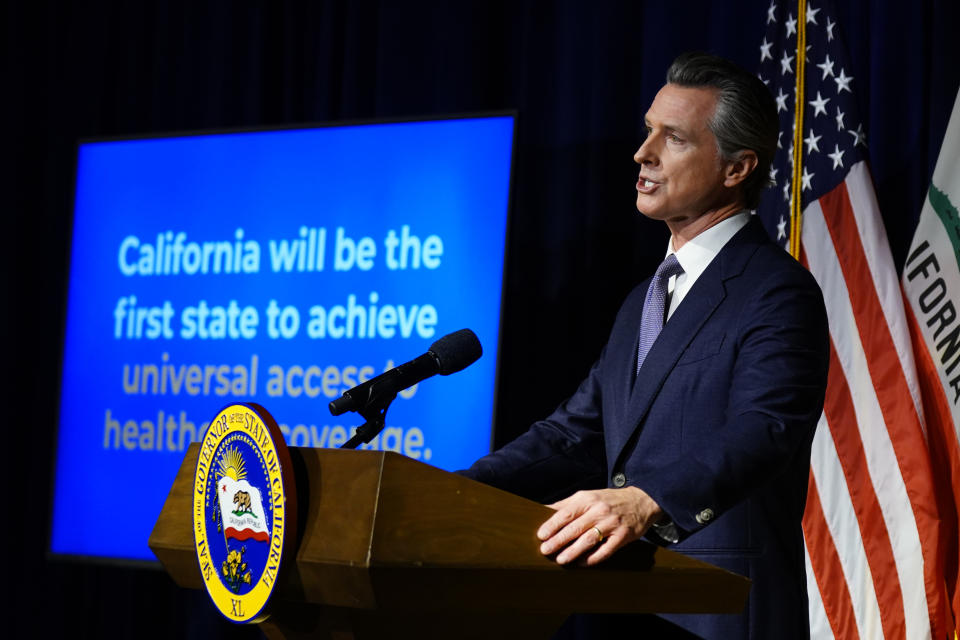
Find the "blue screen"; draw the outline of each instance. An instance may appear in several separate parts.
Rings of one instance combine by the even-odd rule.
[[[51,547],[55,553],[153,560],[146,543],[189,443],[198,439],[221,407],[234,402],[258,402],[274,416],[290,446],[338,447],[364,419],[352,413],[333,418],[326,405],[347,389],[425,352],[434,340],[467,326],[480,338],[485,355],[461,373],[430,379],[399,395],[387,414],[386,429],[367,448],[393,450],[447,470],[465,467],[490,448],[514,120],[505,116],[85,143],[79,149],[56,462]]]

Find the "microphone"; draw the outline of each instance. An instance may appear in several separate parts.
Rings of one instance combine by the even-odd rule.
[[[386,396],[391,399],[397,393],[438,373],[445,376],[462,370],[477,360],[482,354],[482,346],[472,330],[465,328],[442,337],[432,344],[426,353],[408,362],[391,369],[344,392],[340,398],[329,403],[329,410],[334,417],[349,411],[362,410],[379,397]]]

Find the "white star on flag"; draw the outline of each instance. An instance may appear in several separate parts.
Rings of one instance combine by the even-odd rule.
[[[827,115],[826,109],[826,105],[830,98],[823,98],[818,90],[816,99],[814,101],[810,101],[809,104],[815,108],[814,117],[815,117],[821,114]]]
[[[839,149],[839,145],[835,145],[835,150],[827,156],[833,160],[833,169],[843,168],[842,159],[844,153],[845,152]]]
[[[833,70],[833,63],[827,54],[824,62],[817,65],[823,72],[823,75],[822,79],[826,79],[829,75],[830,76],[834,75]]]
[[[781,111],[787,111],[788,109],[787,103],[786,101],[789,95],[784,93],[782,87],[775,99],[777,104],[778,113]],[[778,139],[778,145],[779,143],[779,137]]]
[[[785,24],[786,26],[786,36],[788,37],[793,34],[796,34],[796,30],[797,20],[793,18],[792,14],[788,14],[788,19]]]
[[[761,50],[761,63],[767,59],[772,59],[772,56],[770,52],[773,43],[768,43],[765,38],[760,48]]]
[[[854,78],[846,76],[843,68],[841,68],[840,74],[834,78],[837,85],[837,92],[838,94],[845,90],[846,91],[850,92],[850,83]]]
[[[866,135],[863,129],[862,123],[859,123],[856,131],[848,131],[848,133],[854,136],[854,146],[862,145],[866,147]]]
[[[795,56],[788,56],[785,50],[781,62],[781,73],[783,74],[792,73],[793,71],[791,64]]]

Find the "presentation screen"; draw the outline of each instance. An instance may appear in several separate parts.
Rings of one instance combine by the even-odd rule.
[[[514,122],[510,115],[92,142],[79,145],[55,469],[51,550],[59,554],[153,561],[147,541],[189,443],[199,439],[212,418],[227,404],[252,401],[265,407],[278,422],[289,446],[338,448],[364,420],[354,412],[332,418],[327,404],[347,389],[424,353],[435,340],[462,328],[473,329],[483,346],[483,356],[467,369],[446,377],[435,376],[399,394],[387,414],[385,430],[365,448],[395,451],[447,470],[465,467],[490,449]]]

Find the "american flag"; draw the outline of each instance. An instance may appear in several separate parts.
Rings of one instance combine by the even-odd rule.
[[[832,8],[826,0],[771,0],[760,50],[760,76],[775,96],[780,119],[780,141],[770,177],[775,186],[767,192],[758,212],[771,235],[810,269],[824,290],[831,336],[831,363],[825,405],[814,441],[804,528],[812,638],[945,638],[954,634],[945,588],[931,463],[925,440],[923,411],[901,291],[865,157],[869,141],[854,100],[857,87]],[[797,197],[801,216],[790,214]]]

